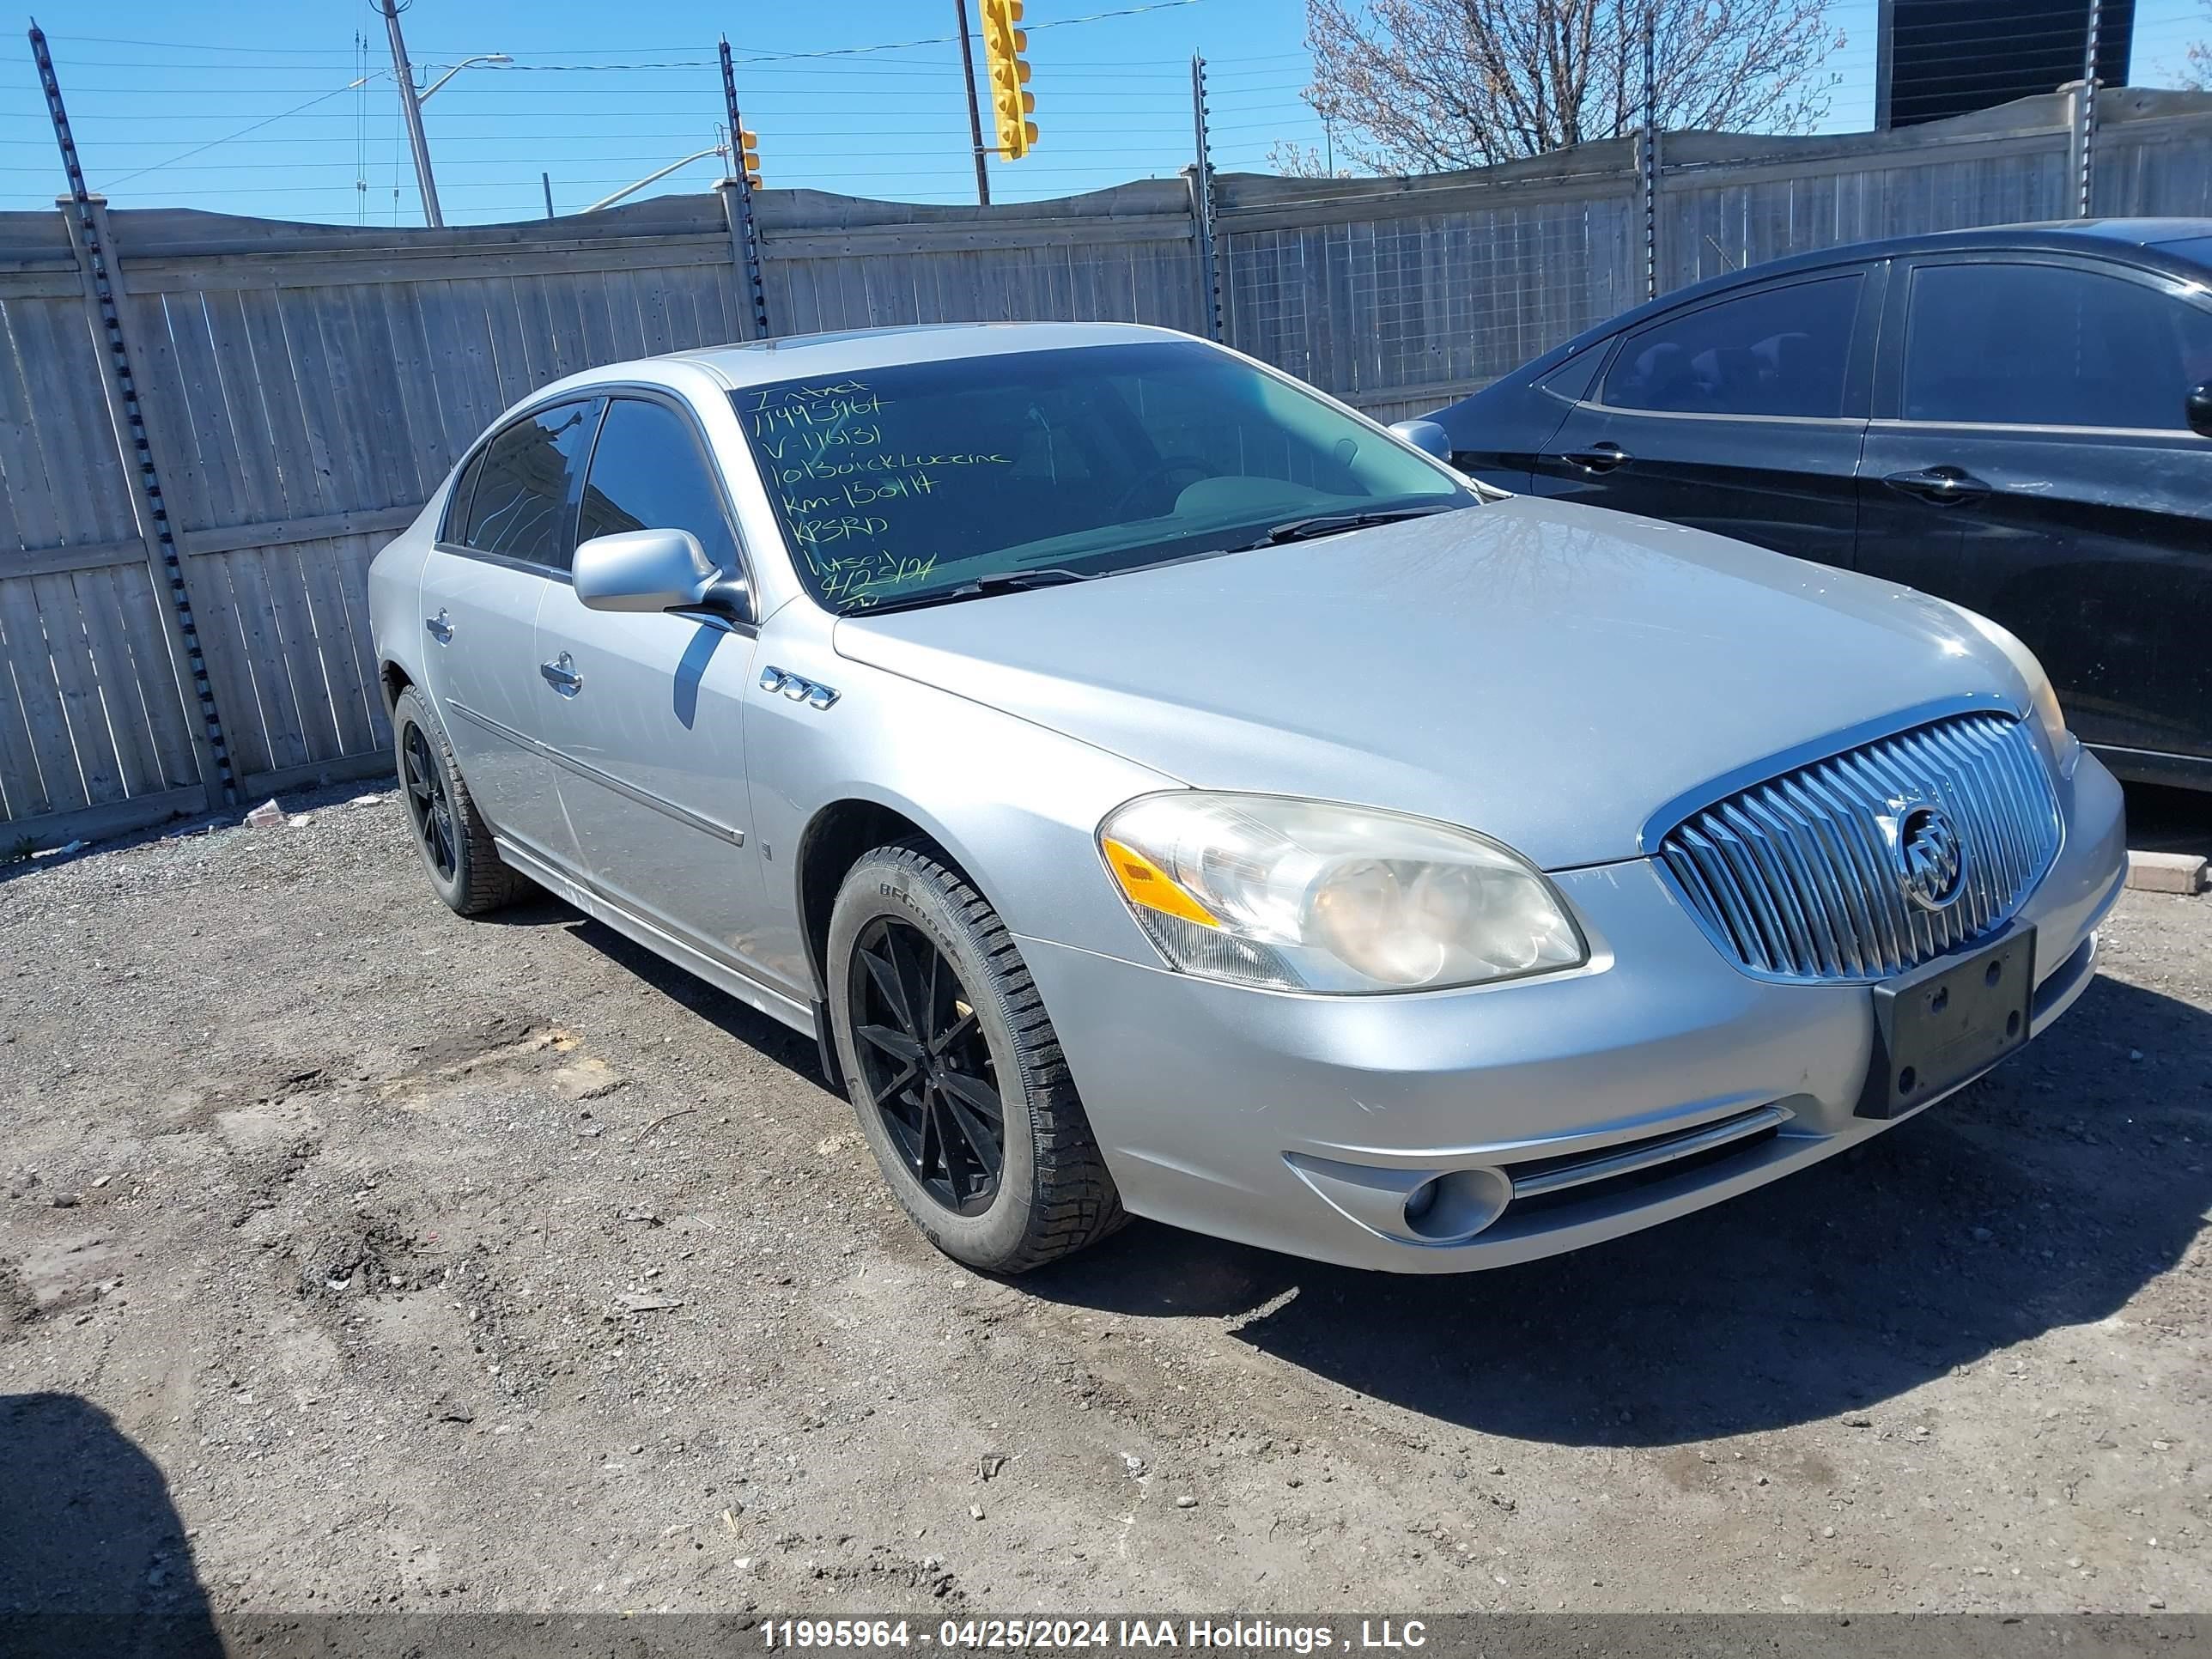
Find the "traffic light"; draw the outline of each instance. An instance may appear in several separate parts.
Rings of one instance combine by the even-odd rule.
[[[1027,118],[1035,111],[1035,98],[1025,88],[1032,71],[1022,55],[1027,49],[1027,33],[1017,27],[1024,13],[1021,0],[980,0],[980,17],[986,51],[999,155],[1008,161],[1024,157],[1037,140],[1037,126]]]
[[[749,188],[761,188],[760,160],[757,151],[758,139],[757,134],[750,131],[741,131],[738,135],[738,168]]]

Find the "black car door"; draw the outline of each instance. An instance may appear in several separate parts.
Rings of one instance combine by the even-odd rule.
[[[1985,252],[1901,260],[1892,286],[1861,485],[1859,568],[1957,600],[2014,631],[2041,659],[2078,733],[2129,771],[2198,770],[2212,761],[2212,653],[2204,641],[2212,605],[2212,441],[2187,428],[2186,391],[2212,373],[2212,309],[2201,288],[2130,265],[2055,254]]]
[[[1798,272],[1684,306],[1622,337],[1594,388],[1569,412],[1534,465],[1534,491],[1686,524],[1827,563],[1847,566],[1853,550],[1856,510],[1856,475],[1869,395],[1873,335],[1884,267],[1876,264]]]

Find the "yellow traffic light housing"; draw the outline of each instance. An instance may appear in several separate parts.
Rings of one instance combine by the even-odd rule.
[[[980,0],[980,18],[985,46],[997,143],[996,152],[1005,161],[1018,160],[1028,153],[1038,137],[1036,124],[1028,118],[1036,108],[1034,94],[1025,89],[1032,72],[1023,55],[1027,50],[1027,35],[1018,27],[1023,14],[1022,0]]]
[[[760,160],[757,151],[758,137],[752,131],[741,131],[738,136],[738,169],[750,188],[761,188]]]

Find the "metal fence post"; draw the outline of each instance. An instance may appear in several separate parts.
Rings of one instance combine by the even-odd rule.
[[[126,475],[135,477],[134,513],[144,544],[177,684],[192,735],[196,760],[210,811],[237,803],[238,790],[225,731],[198,628],[181,548],[168,509],[126,339],[121,307],[122,291],[103,199],[88,191],[45,36],[33,23],[28,33],[70,192],[56,202],[63,212],[84,295],[90,331],[102,362],[101,388]],[[188,718],[196,705],[198,721]]]
[[[2094,173],[2101,12],[2100,0],[2091,0],[2088,6],[2082,80],[2074,99],[2075,149],[2078,163],[2076,216],[2090,217],[2094,194]]]
[[[1205,85],[1205,66],[1202,56],[1194,53],[1191,64],[1194,151],[1194,163],[1185,173],[1189,181],[1199,261],[1202,304],[1212,339],[1225,343],[1227,339],[1222,280],[1217,259],[1214,220],[1213,169],[1211,161]]]
[[[730,134],[731,158],[730,176],[718,183],[732,240],[734,258],[749,295],[754,339],[767,338],[770,333],[758,234],[750,187],[744,157],[744,130],[737,98],[732,54],[726,35],[720,41],[719,56]]]
[[[1643,33],[1643,122],[1637,153],[1638,198],[1643,218],[1644,297],[1648,301],[1657,297],[1656,246],[1657,137],[1656,123],[1656,9],[1646,5]]]

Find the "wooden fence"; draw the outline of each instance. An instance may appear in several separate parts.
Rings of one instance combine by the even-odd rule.
[[[387,765],[388,736],[365,623],[364,569],[499,410],[556,376],[609,361],[750,337],[753,324],[723,201],[712,193],[532,223],[437,231],[285,224],[173,210],[116,210],[103,220],[145,418],[234,769],[248,797]],[[757,198],[769,325],[777,335],[903,323],[1020,319],[1124,319],[1207,333],[1217,281],[1226,338],[1388,420],[1437,406],[1644,297],[1644,203],[1632,144],[1615,141],[1497,168],[1421,179],[1307,181],[1228,174],[1215,181],[1214,280],[1203,269],[1188,182],[1154,179],[1054,203],[980,208],[906,206],[801,191]],[[0,840],[48,842],[156,822],[209,804],[194,692],[179,672],[78,252],[64,214],[0,214]],[[1661,290],[1782,253],[1889,233],[2069,216],[2078,158],[2067,94],[1900,134],[1780,140],[1685,133],[1662,138],[1650,230]],[[2212,95],[2106,93],[2094,155],[2096,205],[2104,213],[2212,213]]]

